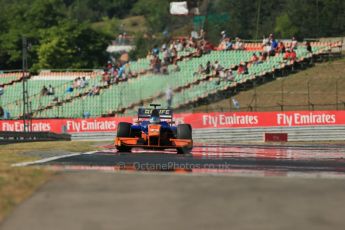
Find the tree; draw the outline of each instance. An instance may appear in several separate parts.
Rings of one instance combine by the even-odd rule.
[[[144,15],[146,18],[149,25],[153,32],[161,32],[166,28],[169,23],[170,18],[171,16],[169,13],[169,0],[138,0],[138,2],[134,5],[132,10],[131,11],[132,14],[137,15]]]
[[[21,69],[21,63],[22,37],[25,36],[31,44],[31,48],[29,51],[29,63],[37,63],[37,49],[39,45],[39,31],[58,24],[58,22],[64,18],[64,5],[62,0],[36,0],[32,1],[28,0],[17,0],[7,4],[5,3],[6,10],[4,10],[2,15],[6,20],[7,30],[0,34],[0,46],[1,50],[0,57],[0,66],[3,66],[7,69]]]
[[[290,21],[289,15],[285,13],[285,14],[282,15],[276,18],[276,25],[274,31],[277,37],[284,38],[290,38],[297,35],[295,34],[298,34],[298,28],[292,24],[291,19]]]
[[[107,58],[106,50],[108,37],[91,29],[88,23],[78,23],[75,21],[69,21],[65,20],[57,26],[52,27],[46,30],[41,31],[41,44],[38,50],[38,62],[35,68],[94,68],[101,67],[106,62]]]

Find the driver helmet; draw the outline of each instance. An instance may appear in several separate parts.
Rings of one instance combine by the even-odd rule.
[[[160,122],[159,113],[157,109],[153,109],[151,114],[150,123],[153,124],[159,124]]]

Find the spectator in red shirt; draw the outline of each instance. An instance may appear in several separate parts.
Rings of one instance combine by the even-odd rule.
[[[246,65],[246,63],[241,63],[238,68],[237,71],[238,74],[248,74],[248,69]]]
[[[292,48],[291,50],[287,50],[287,51],[284,55],[283,59],[286,60],[291,60],[295,61],[297,57],[296,53]]]
[[[285,60],[290,60],[290,50],[287,50],[284,55],[283,58]]]
[[[256,54],[257,53],[253,53],[253,54],[250,61],[252,62],[250,63],[256,64],[259,59]]]
[[[296,60],[297,56],[296,52],[292,49],[290,53],[290,59],[294,61]]]

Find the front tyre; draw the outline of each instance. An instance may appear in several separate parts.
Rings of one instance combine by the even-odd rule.
[[[192,140],[192,129],[191,125],[187,124],[181,124],[177,126],[177,133],[176,135],[177,139],[185,139]],[[177,148],[177,153],[180,154],[188,154],[192,151],[192,147],[183,147],[181,148]]]
[[[117,137],[131,137],[131,128],[132,124],[130,123],[125,122],[121,122],[118,124],[117,131]],[[131,147],[125,146],[116,146],[117,150],[120,152],[129,152],[131,151]]]

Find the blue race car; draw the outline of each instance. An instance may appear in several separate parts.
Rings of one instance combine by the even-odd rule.
[[[190,153],[193,147],[192,132],[192,127],[188,124],[180,124],[176,126],[174,124],[173,117],[173,113],[171,109],[156,109],[160,104],[150,104],[155,108],[139,108],[138,113],[138,120],[136,124],[133,124],[125,122],[119,122],[117,130],[117,135],[115,139],[115,146],[119,152],[130,152],[133,147],[138,147],[146,149],[164,149],[175,148],[178,154],[183,154]]]

